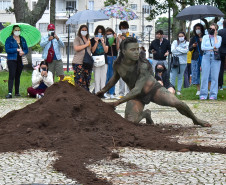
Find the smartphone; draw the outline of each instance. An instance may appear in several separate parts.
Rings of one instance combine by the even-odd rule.
[[[55,32],[51,32],[51,36],[55,37],[54,36]]]
[[[46,71],[46,68],[42,68],[43,71]]]

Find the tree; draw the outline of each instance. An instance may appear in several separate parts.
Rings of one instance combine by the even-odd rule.
[[[33,9],[34,10],[30,10],[28,6],[28,3],[24,0],[13,0],[13,3],[15,8],[10,7],[7,11],[15,14],[16,22],[27,23],[33,26],[35,26],[38,21],[39,20],[40,20],[46,9],[49,2],[49,0],[38,0],[37,3]],[[24,68],[28,69],[32,69],[32,62],[31,55],[32,51],[30,47],[29,49],[28,58],[29,64]]]
[[[56,5],[56,0],[50,0],[50,23],[55,25],[55,19]]]

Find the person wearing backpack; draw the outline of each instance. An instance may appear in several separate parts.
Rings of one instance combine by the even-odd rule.
[[[53,80],[55,74],[60,77],[60,80],[63,80],[64,76],[63,63],[61,59],[61,55],[60,50],[61,47],[64,47],[64,43],[63,42],[58,36],[55,31],[55,25],[53,24],[49,24],[47,29],[48,31],[48,35],[42,37],[40,44],[41,47],[44,48],[42,58],[46,61],[48,62],[49,68],[49,72],[50,70],[53,74]]]
[[[171,68],[170,75],[170,82],[175,88],[176,78],[176,77],[178,78],[177,91],[177,95],[181,95],[181,90],[183,82],[183,77],[185,69],[187,65],[187,57],[189,42],[188,43],[184,32],[180,32],[179,31],[177,40],[174,40],[172,44],[171,49],[173,57],[178,57],[179,63],[179,65]]]

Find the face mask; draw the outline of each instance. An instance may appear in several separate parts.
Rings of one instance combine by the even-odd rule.
[[[196,33],[198,36],[201,32],[201,30],[197,29],[196,32]]]
[[[122,29],[121,32],[123,33],[127,33],[129,31],[126,29]]]
[[[15,36],[19,36],[20,35],[20,31],[14,31],[14,34]]]
[[[87,31],[81,31],[81,34],[82,36],[86,36],[87,35]]]
[[[215,29],[209,29],[209,33],[210,35],[214,35],[215,31]]]
[[[164,71],[165,70],[161,68],[157,68],[156,71],[156,72],[160,73]]]
[[[107,38],[112,38],[113,36],[113,34],[109,34],[111,35],[107,35]]]
[[[54,33],[54,31],[53,31],[49,31],[48,33],[51,37],[52,33]]]
[[[182,42],[184,41],[184,37],[179,37],[179,41]]]

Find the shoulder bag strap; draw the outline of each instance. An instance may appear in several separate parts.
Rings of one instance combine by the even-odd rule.
[[[84,44],[85,44],[85,43],[82,37],[80,37],[82,40]],[[87,48],[86,46],[85,51],[86,52],[88,53]]]

